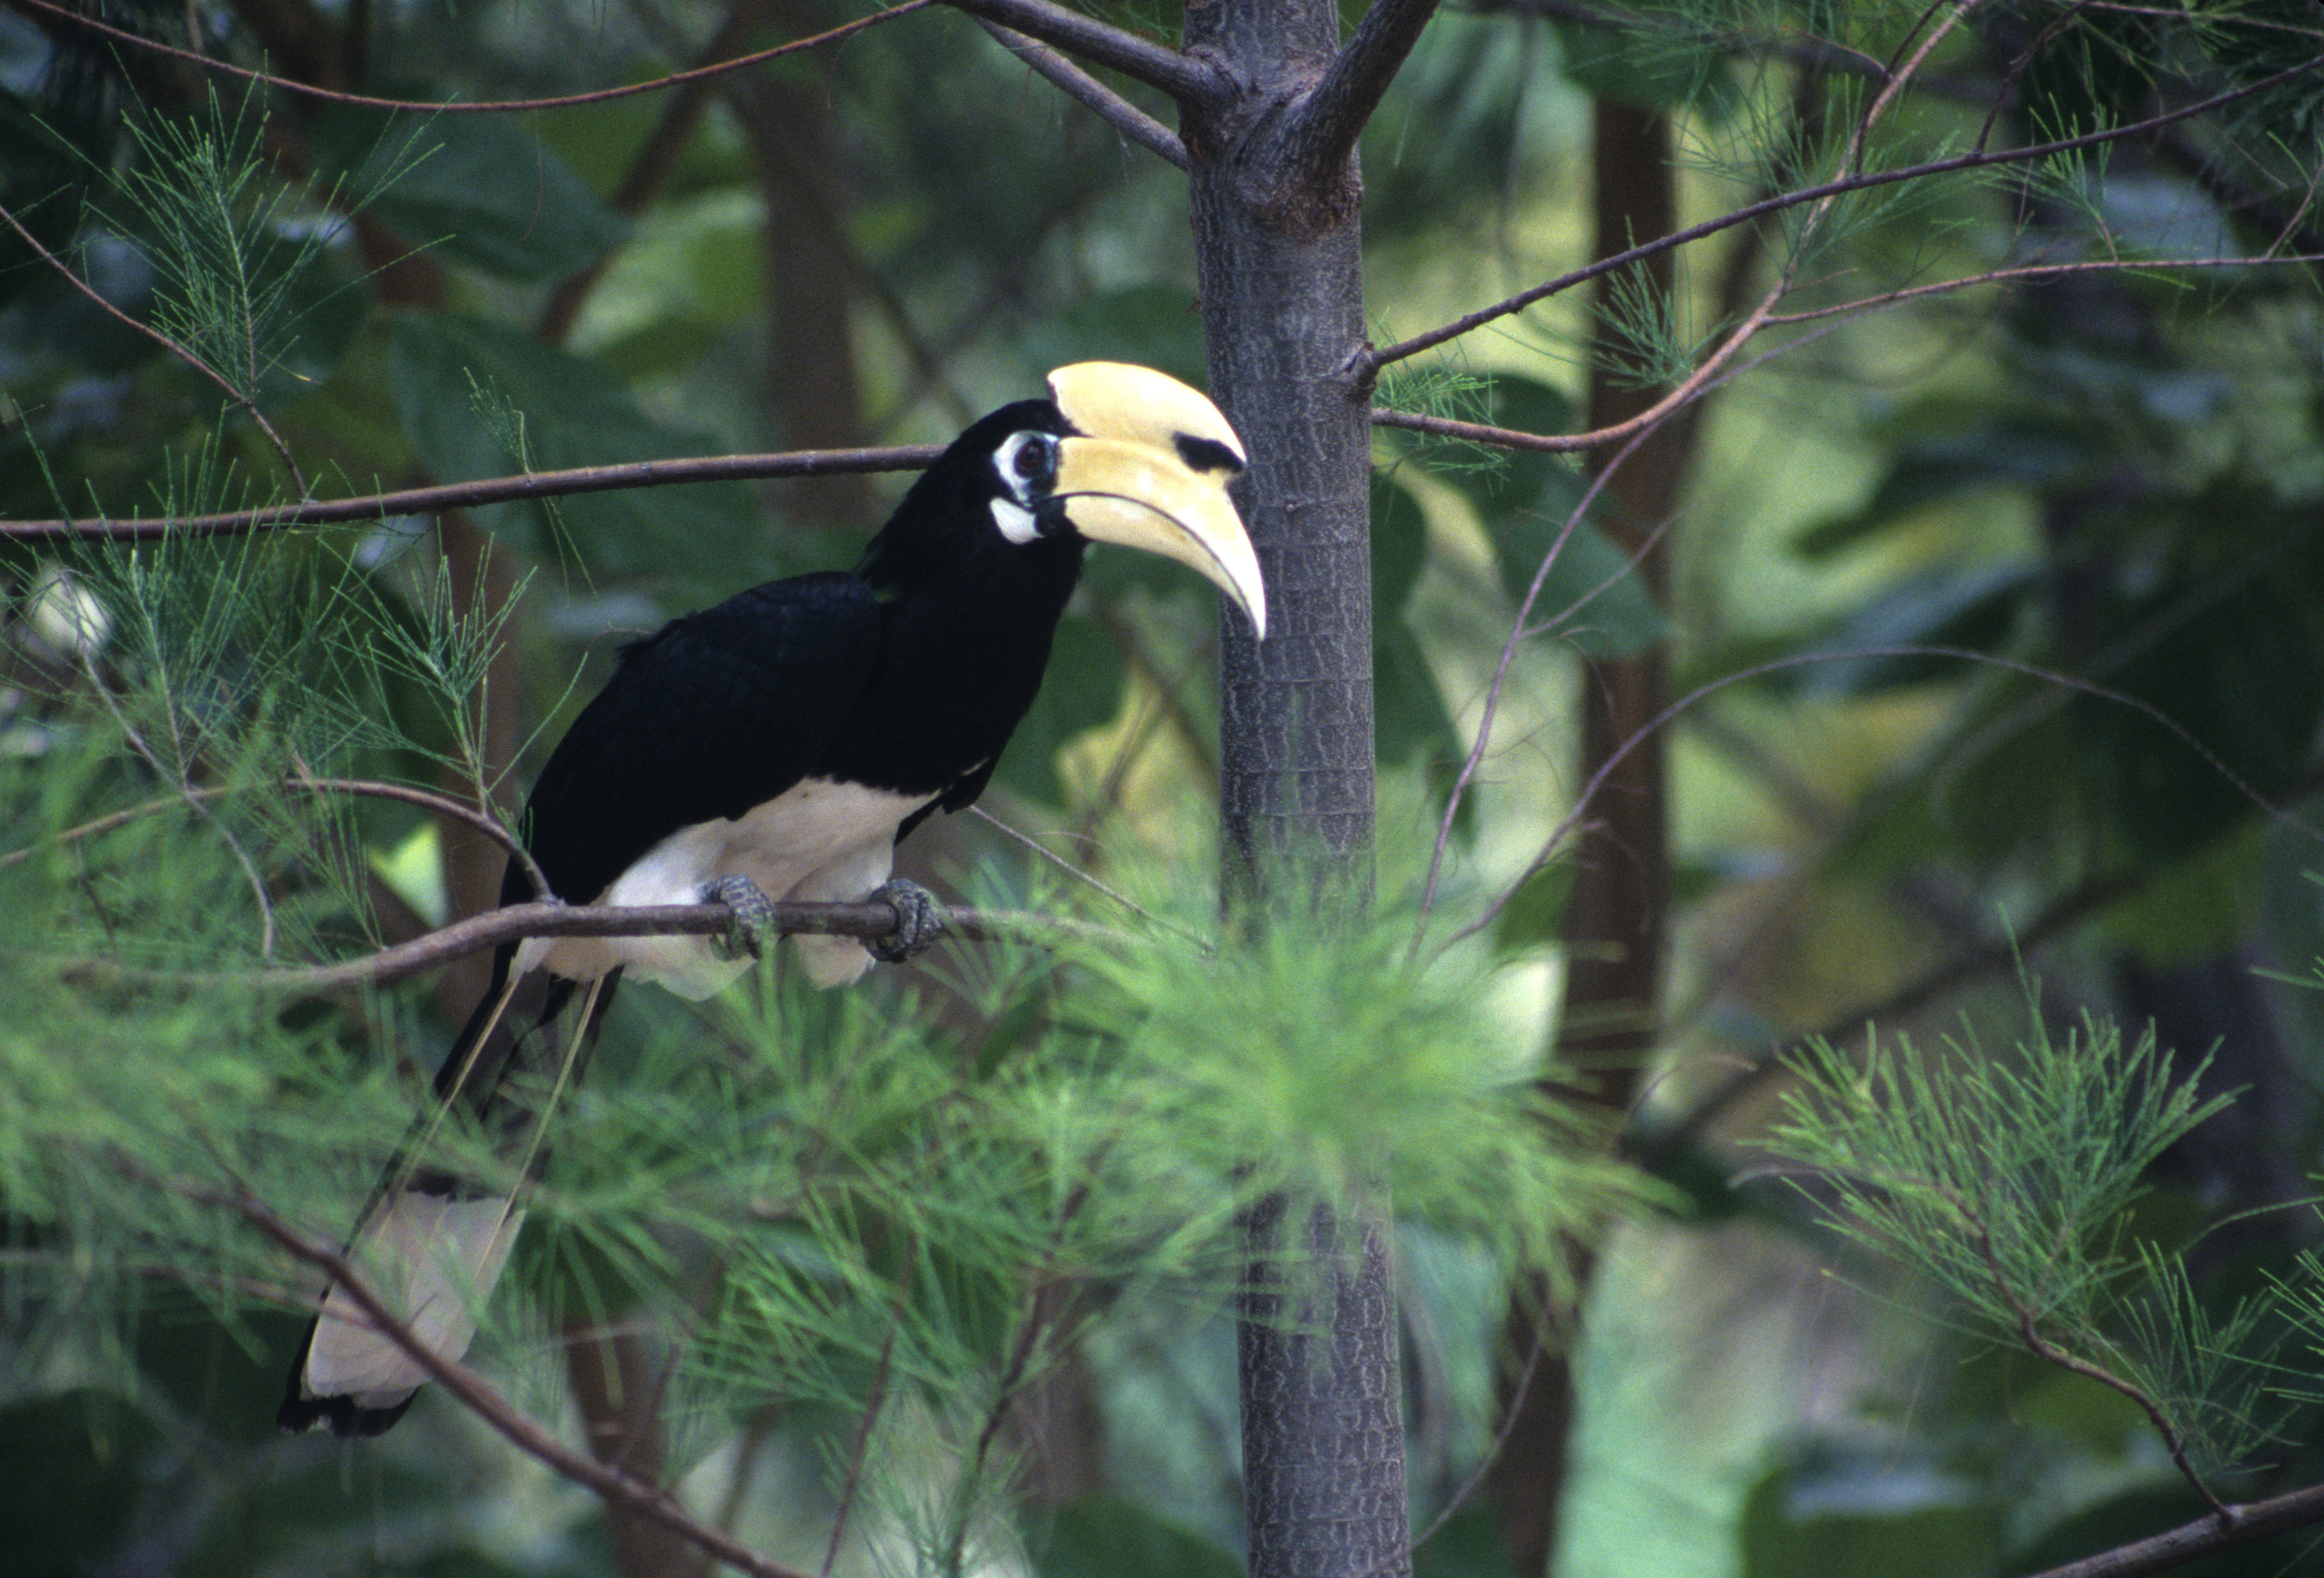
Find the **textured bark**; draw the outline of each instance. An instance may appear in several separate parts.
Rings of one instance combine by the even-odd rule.
[[[1374,809],[1368,498],[1368,392],[1342,372],[1363,340],[1359,180],[1352,155],[1303,173],[1298,105],[1324,77],[1338,42],[1338,11],[1326,0],[1222,0],[1187,9],[1188,52],[1221,69],[1229,91],[1187,107],[1185,127],[1211,392],[1237,425],[1254,463],[1238,495],[1268,582],[1270,632],[1262,644],[1231,612],[1222,617],[1222,789],[1226,889],[1236,899],[1283,898],[1294,868],[1360,904],[1370,893]],[[1249,1565],[1252,1578],[1392,1577],[1410,1571],[1397,1335],[1383,1209],[1344,1222],[1327,1210],[1275,1200],[1246,1222],[1250,1257],[1239,1342]]]
[[[1189,118],[1190,181],[1210,390],[1243,437],[1255,462],[1239,496],[1269,586],[1270,637],[1261,644],[1231,613],[1222,620],[1222,807],[1237,881],[1264,855],[1292,851],[1369,870],[1374,818],[1368,499],[1370,442],[1366,401],[1341,370],[1364,340],[1358,183],[1352,160],[1326,191],[1283,190],[1272,137],[1284,106],[1320,77],[1337,29],[1334,9],[1303,0],[1296,5],[1224,4],[1188,13],[1188,44],[1225,61],[1242,90],[1231,102]]]
[[[1411,1571],[1397,1316],[1384,1210],[1349,1223],[1323,1205],[1289,1208],[1277,1197],[1253,1211],[1244,1223],[1253,1255],[1240,1304],[1239,1345],[1249,1573],[1255,1578],[1390,1578]]]

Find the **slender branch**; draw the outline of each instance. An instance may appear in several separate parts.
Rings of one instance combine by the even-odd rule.
[[[447,1359],[423,1343],[391,1310],[346,1257],[309,1240],[257,1198],[243,1194],[226,1195],[194,1190],[189,1196],[203,1204],[232,1209],[299,1261],[322,1273],[359,1308],[368,1324],[470,1411],[514,1446],[565,1477],[668,1529],[721,1561],[756,1578],[807,1578],[801,1573],[771,1561],[718,1529],[694,1518],[659,1489],[568,1448],[488,1386],[466,1364]]]
[[[1035,837],[990,814],[980,806],[972,806],[969,812],[1057,869],[1134,913],[1148,923],[1167,931],[1207,954],[1213,945],[1192,931],[1157,914],[1117,889],[1048,849]]]
[[[1784,210],[1859,190],[1950,173],[2038,161],[2129,139],[2231,106],[2324,67],[2324,55],[2195,103],[2113,128],[1997,152],[1981,150],[1889,171],[1862,171],[1747,204],[1719,216],[1596,261],[1411,338],[1362,352],[1351,361],[1350,375],[1366,376],[1390,364],[1414,356],[1570,289],[1649,257]]]
[[[679,457],[528,473],[512,476],[384,492],[339,500],[316,501],[194,516],[0,521],[0,540],[41,542],[93,540],[150,540],[169,537],[226,535],[288,527],[367,521],[400,515],[425,515],[493,503],[701,482],[924,469],[943,453],[940,445],[883,448]]]
[[[1444,948],[1489,927],[1519,891],[1549,863],[1580,823],[1597,791],[1624,759],[1649,735],[1669,724],[1708,697],[1732,685],[1820,662],[1871,657],[1941,657],[2003,669],[2131,708],[2156,723],[2199,757],[2245,798],[2273,820],[2324,843],[2324,832],[2267,799],[2178,721],[2149,703],[2121,691],[2067,674],[1986,651],[1935,644],[1860,648],[1844,652],[1805,653],[1767,660],[1707,681],[1673,701],[1613,752],[1577,795],[1574,807],[1557,824],[1526,868],[1472,919],[1444,940]]]
[[[278,935],[273,908],[263,872],[242,843],[194,788],[186,771],[181,742],[172,715],[171,734],[180,746],[175,771],[169,767],[131,719],[98,670],[95,659],[93,641],[84,630],[76,641],[82,669],[103,706],[134,752],[158,775],[171,782],[178,798],[212,826],[241,867],[258,909],[261,925],[260,955],[271,959]]]
[[[0,221],[53,272],[109,317],[156,344],[215,385],[234,406],[244,411],[266,438],[300,493],[306,490],[305,480],[288,443],[256,405],[251,393],[240,388],[195,352],[156,326],[139,319],[110,301],[47,247],[7,207],[0,204]]]
[[[1100,66],[1114,69],[1169,95],[1182,104],[1213,101],[1227,89],[1222,76],[1210,63],[1047,0],[944,0],[964,14],[1033,37]]]
[[[1904,287],[1840,304],[1771,315],[1769,326],[1786,326],[1872,311],[1896,304],[1990,284],[2049,279],[2080,273],[2147,272],[2176,273],[2209,270],[2324,263],[2324,252],[2271,253],[2250,257],[2211,257],[2172,259],[2111,258],[1999,268],[1960,278]]]
[[[2178,1472],[2212,1511],[2215,1520],[2227,1520],[2231,1516],[2226,1505],[2192,1466],[2185,1440],[2155,1397],[2118,1375],[2052,1343],[2040,1332],[2034,1310],[2024,1303],[2006,1275],[1986,1225],[1976,1217],[1965,1217],[1994,1280],[1995,1290],[2015,1317],[2019,1340],[2039,1360],[2112,1389],[2138,1407],[2159,1435]]]
[[[1999,268],[1960,278],[1911,286],[1825,307],[1766,314],[1762,328],[1785,327],[1856,316],[1899,304],[1988,285],[2099,272],[2179,272],[2324,263],[2324,253],[2290,253],[2257,256],[2166,259],[2111,258]],[[1369,416],[1374,426],[1393,428],[1493,448],[1547,453],[1573,453],[1598,448],[1626,436],[1628,429],[1609,429],[1567,434],[1541,434],[1383,407],[1373,407]]]
[[[978,24],[1028,67],[1079,102],[1130,141],[1141,145],[1183,171],[1187,166],[1187,154],[1182,141],[1170,128],[1111,88],[1050,46],[980,15]]]
[[[399,982],[444,964],[529,937],[729,936],[734,927],[734,913],[723,904],[610,907],[540,902],[507,906],[439,928],[410,942],[332,964],[247,971],[181,972],[134,967],[106,959],[77,958],[62,962],[68,973],[88,979],[133,981],[188,987],[311,993]],[[1073,937],[1115,946],[1135,946],[1137,937],[1101,925],[1026,911],[946,907],[946,932],[968,941],[1009,937]],[[766,930],[781,935],[844,936],[874,940],[893,936],[899,919],[893,906],[882,900],[833,903],[777,902]],[[0,953],[30,958],[35,951],[14,947]]]
[[[780,57],[851,37],[875,25],[927,7],[936,0],[909,0],[805,39],[646,81],[571,95],[505,101],[416,101],[353,94],[235,65],[190,51],[174,47],[107,23],[51,0],[7,0],[14,6],[44,14],[142,50],[185,61],[201,69],[276,88],[294,96],[346,106],[429,114],[506,114],[581,106],[659,91],[703,78],[740,70]]]
[[[404,803],[463,820],[496,842],[524,866],[538,892],[550,891],[545,878],[522,844],[500,821],[456,798],[413,786],[378,780],[301,776],[283,780],[285,786],[320,794],[336,793]],[[23,863],[41,851],[98,835],[193,800],[208,801],[245,791],[232,786],[208,786],[129,807],[59,832],[25,847],[0,853],[0,871]]]
[[[1293,183],[1314,189],[1333,179],[1438,6],[1438,0],[1373,0],[1349,41],[1336,54],[1322,81],[1303,99],[1286,139],[1291,162],[1285,177]]]
[[[2148,1578],[2253,1539],[2290,1532],[2324,1522],[2324,1484],[2313,1485],[2263,1501],[2228,1505],[2222,1514],[2209,1515],[2168,1531],[2034,1574],[2030,1578]]]

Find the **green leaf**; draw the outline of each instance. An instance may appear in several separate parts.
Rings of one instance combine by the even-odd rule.
[[[1589,658],[1620,658],[1664,640],[1669,624],[1625,553],[1585,518],[1565,539],[1530,610],[1529,623],[1560,619],[1551,634]],[[1565,457],[1536,452],[1496,453],[1490,470],[1436,465],[1435,473],[1468,496],[1490,540],[1501,580],[1513,602],[1520,604],[1565,523],[1580,505],[1586,481]],[[1562,390],[1537,381],[1504,374],[1493,379],[1489,420],[1495,424],[1537,433],[1570,429],[1575,412]]]
[[[1976,1486],[1943,1472],[1934,1463],[1903,1462],[1895,1452],[1860,1453],[1826,1448],[1767,1475],[1755,1487],[1743,1510],[1740,1532],[1745,1578],[1952,1578],[1983,1570],[1994,1556],[1997,1518],[1976,1496]]]
[[[1574,874],[1571,863],[1556,862],[1545,864],[1526,878],[1494,921],[1491,934],[1496,951],[1503,955],[1520,954],[1554,943],[1561,937],[1563,918],[1572,890]]]
[[[134,1333],[134,1352],[142,1376],[188,1417],[198,1419],[221,1439],[247,1445],[272,1440],[278,1433],[273,1417],[283,1390],[283,1354],[294,1352],[308,1318],[281,1311],[254,1311],[245,1318],[246,1332],[231,1331],[192,1297],[180,1295],[142,1310]]]
[[[1057,1508],[1044,1539],[1035,1541],[1034,1567],[1038,1578],[1239,1578],[1243,1567],[1234,1555],[1191,1530],[1123,1498],[1085,1497]]]
[[[309,142],[322,174],[341,179],[373,216],[420,245],[434,247],[444,256],[502,278],[536,283],[561,279],[585,269],[628,235],[628,225],[604,205],[567,163],[514,117],[467,115],[429,117],[337,105],[318,115]]]
[[[1555,619],[1545,633],[1590,658],[1618,658],[1637,652],[1665,639],[1669,623],[1625,552],[1587,521],[1578,523],[1557,551],[1531,608],[1528,623],[1536,626]],[[1520,603],[1563,529],[1567,514],[1522,509],[1510,511],[1490,525],[1497,567],[1513,601]]]
[[[1384,762],[1405,763],[1417,757],[1441,762],[1459,761],[1463,748],[1416,635],[1402,618],[1391,618],[1374,632],[1375,731],[1378,754]]]
[[[1793,551],[1811,562],[1832,558],[1923,507],[1974,489],[1991,487],[2033,488],[2062,484],[2082,475],[2098,457],[2089,432],[2059,420],[2021,411],[1965,422],[1952,411],[1937,407],[1892,425],[1937,424],[1937,430],[1903,436],[1903,450],[1863,507],[1820,521],[1794,539]]]
[[[1370,482],[1370,535],[1375,625],[1402,618],[1427,558],[1426,522],[1416,503],[1406,490],[1395,484],[1392,472],[1375,471]]]
[[[1942,568],[1910,578],[1871,599],[1796,651],[1802,657],[1827,656],[1830,660],[1772,671],[1765,682],[1776,691],[1808,696],[1866,696],[1957,677],[1965,660],[1942,656],[1878,652],[1886,647],[1941,646],[1976,651],[1997,651],[2017,626],[2020,610],[2041,588],[2038,568],[2024,562]]]
[[[1040,696],[1003,752],[996,775],[1012,790],[1050,806],[1063,804],[1066,791],[1058,770],[1058,753],[1081,734],[1111,721],[1120,712],[1129,674],[1119,642],[1094,620],[1069,615],[1058,626]]]
[[[2072,712],[2089,759],[2123,829],[2139,853],[2150,858],[2183,856],[2260,809],[2252,798],[2279,799],[2299,782],[2324,715],[2324,662],[2315,625],[2302,600],[2273,580],[2263,580],[2177,621],[2108,678],[2108,683],[2175,722],[2201,749],[2139,709],[2089,694],[2076,697]],[[2120,610],[2113,629],[2134,639],[2204,595],[2202,583],[2179,582]]]
[[[625,385],[595,365],[497,323],[450,314],[398,317],[390,327],[389,375],[396,405],[414,448],[439,480],[453,482],[542,470],[717,452],[713,437],[666,428],[641,411]],[[756,578],[770,558],[752,495],[741,482],[715,482],[586,494],[558,500],[552,510],[509,502],[473,512],[486,528],[544,558],[570,549],[586,572],[619,577],[658,576],[696,593],[726,594]],[[515,426],[497,431],[497,406]]]

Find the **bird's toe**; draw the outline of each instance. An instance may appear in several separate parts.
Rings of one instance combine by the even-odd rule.
[[[774,934],[776,905],[748,876],[727,875],[704,885],[703,900],[724,905],[733,914],[729,930],[717,945],[726,958],[760,957]]]
[[[948,927],[945,907],[928,890],[911,881],[898,878],[884,884],[869,895],[870,900],[888,903],[895,911],[898,925],[886,937],[866,939],[865,947],[879,960],[889,963],[904,963],[923,952],[944,936]]]

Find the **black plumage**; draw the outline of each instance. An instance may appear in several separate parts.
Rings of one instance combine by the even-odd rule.
[[[853,573],[818,573],[768,583],[678,620],[626,649],[607,685],[579,714],[541,771],[519,826],[527,848],[558,899],[576,903],[692,902],[743,877],[770,898],[862,898],[886,879],[891,845],[931,813],[971,805],[1033,700],[1090,537],[1150,549],[1195,566],[1262,619],[1257,566],[1224,491],[1242,462],[1231,429],[1197,393],[1148,370],[1091,363],[1052,374],[1052,399],[1008,405],[970,427],[914,484]],[[538,1159],[537,1115],[510,1097],[512,1074],[558,1057],[576,1061],[625,969],[699,997],[745,966],[696,938],[536,940],[498,951],[492,982],[438,1078],[438,1098],[466,1106]],[[475,1304],[496,1275],[522,1213],[518,1200],[397,1165],[364,1213],[356,1240],[430,1349],[456,1355],[473,1333]],[[377,1434],[400,1417],[425,1372],[334,1291],[302,1350],[280,1419],[288,1429],[326,1423],[341,1435]],[[827,984],[858,974],[871,957],[846,939],[799,939],[810,973]],[[502,886],[504,904],[535,898],[524,867],[512,861]],[[553,1031],[579,992],[586,1023],[567,1037]]]

